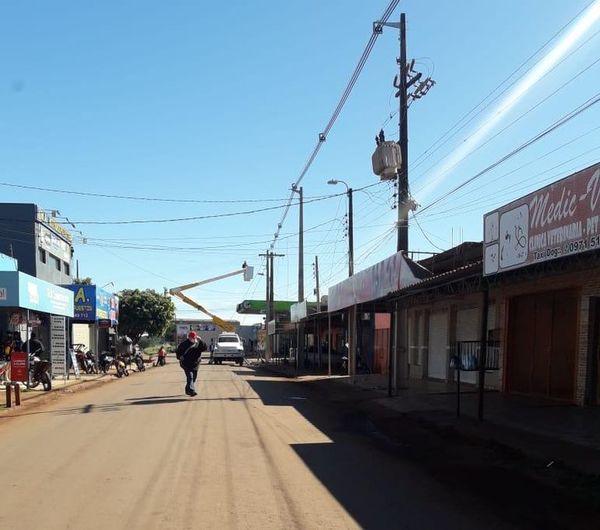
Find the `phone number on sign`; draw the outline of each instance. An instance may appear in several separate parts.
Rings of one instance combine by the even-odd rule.
[[[589,238],[576,240],[571,242],[565,243],[562,248],[562,252],[565,254],[575,253],[585,251],[589,249],[596,249],[600,248],[600,235],[598,236],[593,236]]]

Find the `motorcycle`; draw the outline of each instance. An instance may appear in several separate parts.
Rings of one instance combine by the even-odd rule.
[[[129,364],[132,364],[129,356],[124,357],[123,355],[119,355],[113,359],[113,363],[115,367],[117,377],[120,378],[124,376],[129,377],[129,369],[128,371],[126,360],[129,360]]]
[[[39,350],[29,354],[29,388],[36,388],[41,383],[45,391],[49,391],[52,387],[52,383],[49,370],[50,370],[50,361],[42,360],[38,357]]]
[[[102,373],[107,374],[114,362],[114,357],[109,354],[111,353],[106,352],[102,352],[102,353],[99,357],[99,368]]]
[[[356,361],[356,369],[355,374],[370,374],[371,372],[370,368],[366,362],[362,358],[358,353]],[[343,356],[341,359],[341,374],[348,374],[348,360],[349,360],[347,356]]]
[[[88,350],[84,344],[74,344],[73,348],[76,354],[76,358],[80,368],[80,371],[84,372],[87,374],[93,374],[97,372],[94,356],[92,351]]]
[[[145,371],[145,364],[142,356],[142,352],[138,345],[135,345],[134,349],[133,360],[139,372],[141,372]]]

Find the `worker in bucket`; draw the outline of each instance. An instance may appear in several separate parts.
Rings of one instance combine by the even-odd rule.
[[[186,340],[182,341],[177,348],[176,355],[181,367],[184,371],[186,376],[186,381],[185,392],[188,396],[193,397],[197,395],[195,388],[195,384],[202,353],[207,350],[207,345],[203,342],[195,331],[190,331]]]

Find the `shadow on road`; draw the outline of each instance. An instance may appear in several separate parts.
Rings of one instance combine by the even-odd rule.
[[[355,397],[353,402],[344,402],[342,396],[329,394],[312,382],[294,382],[284,378],[277,380],[268,375],[263,380],[246,373],[244,379],[265,405],[294,407],[302,416],[335,443],[297,444],[291,446],[310,470],[363,528],[510,528],[579,529],[596,528],[598,512],[546,484],[536,481],[521,467],[532,464],[520,455],[501,454],[494,445],[460,439],[450,432],[435,433],[413,420],[396,415],[376,417],[361,410]]]

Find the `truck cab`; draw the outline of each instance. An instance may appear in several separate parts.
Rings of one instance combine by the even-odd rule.
[[[218,337],[213,349],[212,358],[214,364],[221,364],[224,360],[229,361],[233,361],[242,367],[244,360],[244,349],[242,341],[236,333],[221,333]]]

